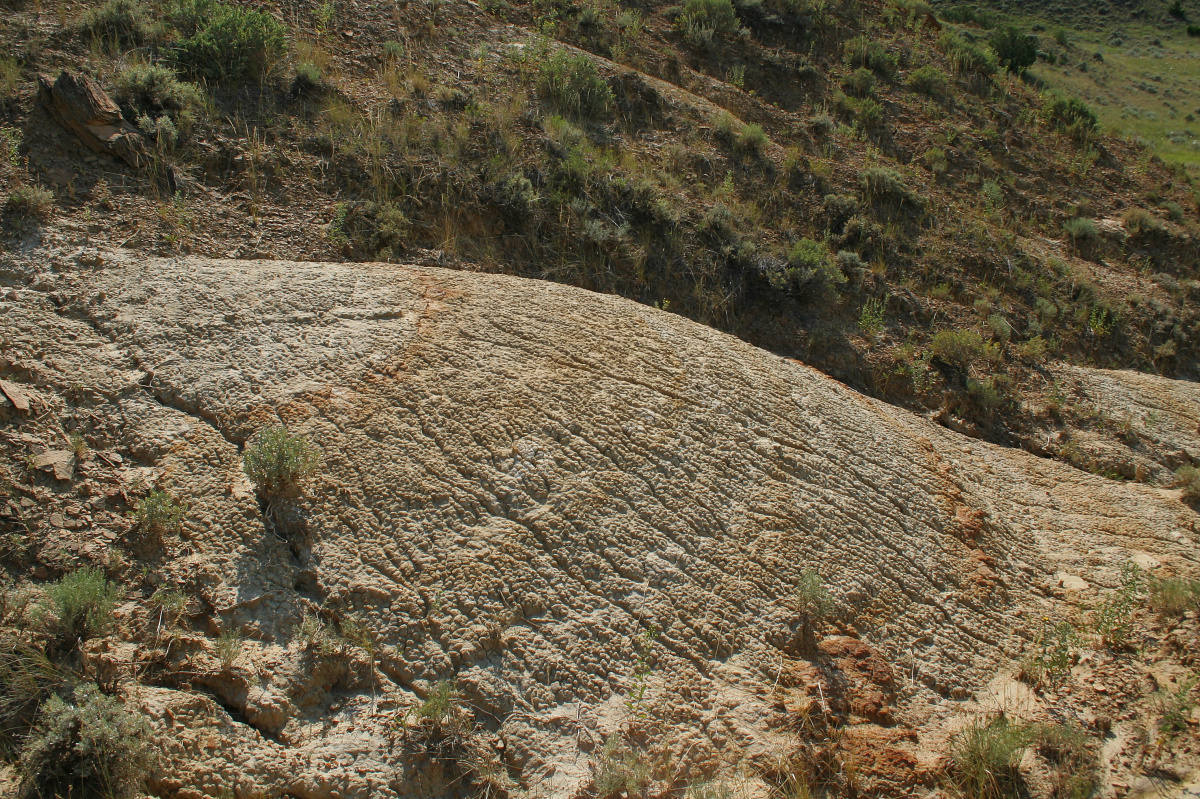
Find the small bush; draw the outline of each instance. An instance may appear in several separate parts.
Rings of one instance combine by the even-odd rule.
[[[20,66],[16,60],[7,56],[0,55],[0,97],[7,98],[11,97],[16,93],[20,80],[21,75]]]
[[[860,332],[868,341],[873,341],[885,327],[885,302],[879,298],[870,298],[864,304],[860,312],[859,325]]]
[[[1009,71],[1018,74],[1022,74],[1037,61],[1038,37],[1023,33],[1013,26],[1009,26],[1004,29],[993,34],[989,39],[989,43],[995,52],[1000,65]]]
[[[991,76],[997,71],[999,63],[995,54],[968,41],[955,33],[947,31],[939,39],[939,45],[946,55],[952,70],[959,74],[973,74],[983,76]]]
[[[894,76],[897,67],[895,58],[886,51],[881,44],[862,34],[845,42],[843,46],[846,63],[851,66],[865,68],[890,79]]]
[[[286,28],[268,12],[209,0],[182,0],[172,11],[172,20],[183,35],[176,45],[176,58],[189,72],[220,82],[234,81],[261,77],[287,52]]]
[[[968,395],[973,407],[986,417],[990,417],[1007,399],[1007,394],[1009,378],[1003,375],[994,375],[983,379],[969,378],[967,382]]]
[[[156,30],[150,22],[155,16],[150,9],[135,0],[110,0],[102,6],[89,10],[80,19],[79,28],[87,35],[113,41],[125,45],[138,45],[155,38]]]
[[[136,504],[134,515],[138,526],[144,533],[159,534],[173,533],[179,530],[186,515],[187,506],[175,500],[166,492],[159,490],[153,490]]]
[[[948,91],[948,77],[942,70],[930,64],[926,64],[911,73],[908,80],[909,87],[913,90],[927,95],[931,97],[943,97]]]
[[[1148,579],[1149,606],[1161,616],[1169,618],[1179,618],[1190,610],[1200,610],[1200,580],[1179,577],[1169,578],[1153,578]]]
[[[1013,334],[1013,328],[1003,317],[998,314],[988,316],[987,325],[993,336],[998,340],[1004,342],[1008,342]]]
[[[117,699],[103,695],[94,684],[81,684],[65,699],[57,695],[51,697],[42,707],[38,721],[23,750],[20,766],[38,796],[103,797],[110,799],[136,795],[152,762],[151,750],[147,744],[150,734],[147,722],[125,710]]]
[[[585,118],[592,118],[608,112],[614,103],[613,91],[606,81],[599,75],[593,60],[583,54],[573,54],[565,50],[559,50],[540,65],[539,90],[543,97],[560,113]]]
[[[90,638],[103,633],[112,623],[112,612],[120,593],[120,587],[108,581],[102,568],[84,568],[63,576],[61,580],[46,587],[47,602],[42,609],[53,615],[56,630],[61,637],[70,640]]]
[[[987,349],[981,334],[971,330],[945,330],[934,335],[930,342],[930,350],[934,356],[948,364],[960,367],[966,367],[974,360],[984,355]]]
[[[731,35],[739,30],[739,21],[731,0],[688,0],[675,24],[687,43],[697,46],[705,45],[711,42],[716,35]]]
[[[797,612],[814,624],[822,624],[833,608],[833,601],[819,574],[812,570],[804,570],[797,581],[794,593],[794,600]]]
[[[1188,25],[1186,29],[1187,35],[1190,37],[1200,37],[1200,25]]]
[[[54,196],[50,190],[30,184],[24,184],[14,189],[10,194],[6,203],[6,207],[10,212],[19,217],[36,219],[40,221],[47,221],[53,216],[54,206]]]
[[[303,481],[315,474],[320,458],[318,450],[303,436],[289,434],[285,427],[272,427],[260,431],[253,443],[246,448],[243,459],[245,471],[258,490],[261,497],[266,500],[297,495]]]
[[[868,132],[880,130],[884,124],[884,109],[880,103],[867,97],[859,102],[855,123],[860,130]]]

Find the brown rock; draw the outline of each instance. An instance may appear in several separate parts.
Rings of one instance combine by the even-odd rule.
[[[94,151],[107,153],[121,158],[136,169],[149,161],[149,155],[145,137],[139,130],[124,119],[118,106],[90,77],[64,69],[52,84],[48,75],[38,74],[39,100],[55,120],[75,133],[84,144]]]
[[[6,381],[0,380],[0,391],[16,409],[19,413],[28,414],[30,410],[30,406],[29,401],[25,394],[14,384]]]
[[[72,452],[60,450],[49,450],[33,457],[32,465],[37,469],[53,471],[55,478],[59,480],[69,480],[73,477],[74,471],[75,456]]]

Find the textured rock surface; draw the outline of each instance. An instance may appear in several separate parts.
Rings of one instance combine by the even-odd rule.
[[[237,664],[222,670],[203,638],[179,646],[202,676],[190,682],[134,691],[169,743],[156,787],[186,797],[270,789],[301,796],[363,797],[441,791],[437,767],[394,746],[398,717],[438,680],[453,677],[510,774],[546,794],[568,794],[586,781],[596,744],[625,719],[642,633],[655,628],[646,741],[673,751],[682,779],[697,778],[763,755],[784,738],[779,689],[801,682],[806,656],[856,690],[845,712],[868,721],[855,744],[892,764],[891,783],[908,790],[921,783],[916,744],[875,724],[937,725],[947,700],[965,698],[1017,658],[1060,595],[1073,588],[1116,585],[1119,564],[1136,555],[1183,571],[1197,566],[1196,515],[1170,491],[1103,479],[1052,461],[970,440],[846,388],[819,373],[668,313],[559,285],[412,266],[142,259],[94,253],[84,259],[11,260],[2,267],[13,289],[0,296],[0,336],[21,380],[102,397],[111,437],[139,461],[126,467],[191,503],[185,528],[159,555],[164,573],[193,593],[210,635],[236,629],[249,639]],[[284,542],[269,532],[241,467],[239,446],[259,428],[281,421],[322,448],[323,464]],[[805,569],[821,572],[838,603],[841,633],[805,654],[789,599]],[[359,621],[375,632],[375,652],[349,655],[316,651],[297,633],[303,614],[317,612]],[[1142,377],[1167,393],[1171,382]]]

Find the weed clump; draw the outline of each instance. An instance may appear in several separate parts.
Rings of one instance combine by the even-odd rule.
[[[287,52],[286,28],[269,13],[210,0],[183,0],[173,9],[172,20],[183,36],[176,46],[176,57],[180,64],[190,72],[221,83],[261,77]]]
[[[933,356],[948,364],[959,367],[966,367],[974,360],[984,355],[986,351],[986,346],[981,334],[971,330],[947,330],[939,332],[933,336],[930,342],[930,350]]]
[[[177,501],[166,492],[159,490],[153,490],[138,502],[135,508],[134,517],[139,529],[144,533],[159,535],[176,532],[180,529],[187,512],[187,506]]]
[[[739,29],[739,20],[731,0],[688,0],[676,22],[677,28],[687,43],[696,46],[703,46],[711,43],[715,36],[735,34]]]
[[[1070,135],[1077,140],[1085,140],[1090,138],[1098,128],[1098,120],[1095,114],[1086,103],[1074,97],[1065,97],[1051,94],[1044,98],[1041,113],[1042,117],[1056,130]]]
[[[954,769],[954,780],[964,799],[1003,799],[1020,795],[1021,780],[1018,768],[1020,759],[1027,744],[1027,733],[1020,726],[1011,724],[1002,716],[986,722],[979,720],[969,725],[951,738],[950,753]]]
[[[868,69],[889,79],[893,77],[897,69],[896,59],[884,49],[881,44],[864,35],[860,35],[845,42],[843,46],[846,63],[850,66]]]
[[[123,45],[140,45],[155,38],[156,29],[148,20],[152,19],[153,15],[148,8],[135,0],[110,0],[101,6],[90,10],[79,19],[79,28],[83,33],[92,37],[116,42]]]
[[[202,104],[201,91],[194,85],[180,80],[176,72],[168,66],[154,63],[132,65],[118,73],[114,80],[114,99],[122,108],[128,118],[137,119],[142,116],[156,118],[165,115],[177,124],[189,123],[197,117]]]
[[[540,69],[539,90],[543,97],[560,113],[583,118],[592,118],[608,112],[613,105],[614,97],[611,87],[599,75],[593,61],[585,55],[560,50],[544,62]]]
[[[46,587],[47,601],[42,607],[43,612],[53,616],[53,624],[60,637],[69,640],[90,638],[103,633],[112,623],[112,612],[120,593],[120,587],[106,579],[104,571],[99,568],[83,568],[63,576],[59,581]]]
[[[1157,578],[1153,577],[1148,580],[1149,606],[1162,617],[1177,618],[1183,616],[1188,610],[1200,610],[1200,580],[1180,577],[1166,578]]]
[[[642,795],[651,782],[651,772],[650,765],[643,754],[626,744],[619,734],[614,733],[607,738],[596,761],[592,764],[594,785],[596,796],[602,799],[624,795],[630,797]]]
[[[874,202],[899,206],[907,206],[918,209],[922,208],[924,203],[919,195],[906,186],[901,175],[894,170],[883,167],[872,167],[863,171],[860,177],[860,184],[865,198]]]
[[[126,711],[117,699],[103,695],[94,684],[86,683],[76,687],[65,699],[55,694],[45,702],[21,755],[20,766],[34,793],[41,796],[103,797],[108,799],[135,796],[153,759],[148,745],[149,729],[144,720]]]
[[[24,184],[14,189],[10,194],[5,205],[8,210],[19,217],[36,219],[43,222],[47,221],[53,216],[54,206],[54,197],[51,191],[42,187],[30,184]]]
[[[977,45],[948,30],[939,39],[939,45],[946,55],[952,70],[959,74],[972,74],[984,77],[994,75],[999,67],[999,61],[993,52]]]
[[[948,77],[942,70],[930,64],[927,64],[915,70],[909,75],[908,86],[913,90],[932,97],[943,97],[948,91]]]
[[[246,449],[243,458],[244,470],[256,487],[260,496],[266,501],[293,496],[299,493],[302,483],[316,473],[320,459],[319,452],[304,436],[290,434],[283,426],[263,429]]]

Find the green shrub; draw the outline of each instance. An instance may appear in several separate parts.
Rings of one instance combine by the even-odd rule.
[[[54,208],[54,195],[50,190],[31,184],[24,184],[14,189],[10,194],[5,205],[10,212],[19,217],[36,219],[40,221],[47,221],[53,216]]]
[[[739,131],[736,137],[735,145],[738,150],[759,156],[770,140],[759,124],[747,124]]]
[[[594,61],[584,54],[573,54],[565,50],[558,50],[540,66],[539,89],[541,94],[559,113],[585,118],[592,118],[608,112],[613,105],[614,97],[612,89],[598,73]]]
[[[285,427],[271,427],[260,431],[253,442],[247,446],[243,457],[244,469],[263,499],[268,500],[276,498],[293,496],[299,492],[302,482],[316,473],[320,458],[318,450],[303,436],[289,434]]]
[[[1023,33],[1013,26],[1009,26],[1002,30],[995,32],[989,39],[989,43],[996,54],[999,64],[1011,72],[1018,74],[1022,74],[1037,61],[1038,37]]]
[[[984,28],[991,28],[994,24],[994,18],[990,11],[980,9],[976,6],[961,4],[945,7],[938,15],[944,20],[956,24],[974,24]]]
[[[187,506],[175,500],[166,492],[159,490],[152,490],[136,504],[134,516],[138,526],[144,533],[160,534],[178,532],[186,515]]]
[[[884,109],[880,103],[867,97],[859,102],[855,120],[855,124],[860,130],[868,132],[880,130],[884,124]]]
[[[114,80],[113,98],[122,108],[127,118],[136,119],[143,115],[158,117],[165,114],[175,122],[190,121],[196,117],[203,102],[199,89],[194,85],[180,80],[174,70],[161,64],[135,64],[118,72]]]
[[[881,44],[864,35],[860,35],[844,42],[843,47],[846,64],[851,66],[865,68],[890,79],[894,76],[897,67],[895,58],[887,52]]]
[[[999,65],[998,60],[994,53],[972,43],[955,33],[948,31],[943,33],[939,39],[939,45],[946,55],[952,70],[959,74],[973,74],[983,76],[993,75],[997,70]]]
[[[90,638],[102,633],[111,625],[113,608],[121,594],[119,586],[108,581],[102,568],[85,568],[64,575],[58,582],[46,586],[47,602],[42,608],[53,616],[55,629],[60,636],[69,640]]]
[[[1017,345],[1016,350],[1017,354],[1021,357],[1037,360],[1044,359],[1048,351],[1048,346],[1045,340],[1042,336],[1038,335],[1031,338],[1027,341]]]
[[[1085,217],[1067,219],[1063,224],[1063,229],[1074,244],[1092,244],[1099,241],[1100,236],[1099,229],[1093,220]]]
[[[792,284],[801,287],[816,282],[826,286],[832,286],[846,282],[847,278],[832,260],[828,248],[822,243],[803,237],[793,245],[788,254],[788,266],[785,273]]]
[[[1087,104],[1075,97],[1065,97],[1051,94],[1044,97],[1041,114],[1050,125],[1061,132],[1067,133],[1078,139],[1085,138],[1093,134],[1098,127],[1098,120]]]
[[[860,311],[859,326],[860,333],[867,339],[873,341],[885,327],[885,301],[879,298],[870,298],[865,302]]]
[[[1163,617],[1180,617],[1190,610],[1200,610],[1200,579],[1190,579],[1181,577],[1165,578],[1152,577],[1148,580],[1149,606]]]
[[[102,797],[111,799],[136,796],[153,761],[148,743],[150,732],[145,720],[126,711],[117,699],[103,695],[94,684],[80,684],[65,699],[55,694],[43,705],[37,722],[22,752],[20,766],[38,796]]]
[[[940,97],[946,94],[948,87],[948,77],[942,70],[931,64],[927,64],[911,72],[908,81],[908,85],[913,90],[934,97]]]
[[[1163,686],[1152,698],[1159,718],[1157,726],[1160,733],[1166,741],[1172,741],[1181,734],[1186,734],[1189,727],[1189,720],[1197,703],[1192,693],[1200,677],[1194,675],[1181,679],[1174,692]]]
[[[859,67],[852,72],[845,80],[842,85],[847,94],[857,97],[865,97],[869,96],[873,93],[875,84],[875,78],[873,73],[869,70],[863,67]]]
[[[986,353],[986,346],[981,334],[971,330],[946,330],[939,332],[933,336],[930,342],[930,350],[934,356],[947,363],[956,366],[965,367],[973,361]]]
[[[677,28],[688,43],[696,46],[705,45],[711,42],[715,36],[733,34],[739,30],[739,21],[731,0],[687,0],[676,22]]]
[[[864,197],[872,202],[896,205],[907,205],[918,209],[924,206],[921,197],[907,187],[901,175],[894,170],[883,167],[871,167],[861,172],[860,181]]]
[[[986,417],[990,417],[1007,399],[1007,393],[1010,379],[1004,375],[994,375],[981,379],[969,378],[967,382],[968,395],[972,405]]]
[[[150,20],[154,19],[154,14],[150,9],[135,0],[109,0],[104,5],[90,10],[83,15],[79,22],[79,29],[87,35],[113,41],[125,45],[139,45],[155,38],[157,30]]]
[[[1200,37],[1200,25],[1188,25],[1186,28],[1186,32],[1189,37]]]
[[[261,77],[287,52],[286,28],[268,12],[222,3],[215,0],[181,0],[172,12],[172,20],[183,36],[176,44],[176,58],[187,71],[220,82],[233,81]]]
[[[1004,317],[998,314],[992,314],[987,319],[987,325],[993,336],[998,340],[1004,342],[1009,341],[1013,333],[1013,328]]]

